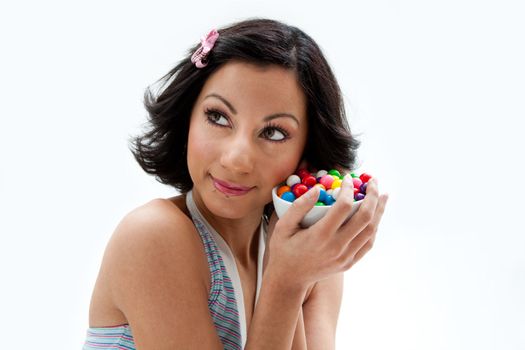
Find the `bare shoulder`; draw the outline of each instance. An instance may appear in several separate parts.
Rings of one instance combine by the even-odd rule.
[[[173,228],[182,226],[187,229],[192,226],[190,218],[185,214],[181,208],[168,199],[162,199],[154,199],[134,209],[126,215],[124,217],[117,226],[112,239],[119,239],[122,235],[133,236],[137,235],[139,236],[144,235],[149,238],[158,238],[163,236],[169,231],[173,232]],[[182,236],[170,234],[165,238]]]
[[[207,270],[207,262],[199,236],[191,220],[182,209],[169,200],[165,199],[154,199],[130,212],[121,220],[111,238],[106,250],[103,264],[108,267],[108,274],[116,281],[122,280],[121,276],[142,273],[157,281],[170,272],[175,272],[172,267],[183,267],[189,277],[203,281],[202,277]]]
[[[113,258],[126,260],[119,263],[131,262],[141,258],[147,259],[152,256],[171,259],[180,259],[182,253],[193,260],[194,254],[202,251],[202,245],[198,234],[190,218],[176,205],[172,201],[165,199],[155,199],[133,210],[124,217],[117,226],[108,244],[105,257],[110,262]]]
[[[104,318],[104,312],[113,309],[119,311],[126,322],[132,327],[136,344],[159,349],[179,344],[193,345],[194,337],[193,328],[201,324],[202,335],[210,345],[217,343],[216,333],[208,310],[209,274],[207,260],[201,240],[191,220],[182,209],[171,200],[163,199],[155,199],[133,210],[125,216],[117,226],[107,246],[92,300],[90,315],[90,323],[101,323]],[[174,337],[173,328],[181,331]]]

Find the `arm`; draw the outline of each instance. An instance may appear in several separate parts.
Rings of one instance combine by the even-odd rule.
[[[266,272],[263,277],[263,283],[261,287],[260,297],[256,307],[251,325],[248,333],[248,337],[245,349],[249,350],[256,349],[291,349],[294,342],[294,349],[304,349],[304,347],[297,347],[296,337],[300,342],[301,337],[296,335],[303,333],[304,340],[304,330],[298,326],[302,318],[302,305],[306,291],[301,288],[288,288],[284,291],[282,287],[286,283],[280,283],[279,276]]]
[[[304,313],[303,308],[301,308],[295,331],[292,345],[291,350],[306,350],[307,348],[304,320]]]
[[[324,349],[335,349],[336,329],[342,298],[344,277],[344,273],[339,273],[316,283],[308,299],[303,307],[304,319],[304,324],[306,336],[307,348],[311,350]]]

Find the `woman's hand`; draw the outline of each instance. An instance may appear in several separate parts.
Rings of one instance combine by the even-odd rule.
[[[265,259],[266,269],[279,278],[284,283],[294,287],[307,288],[316,282],[337,273],[347,270],[365,255],[372,247],[380,220],[383,214],[388,197],[386,194],[379,195],[376,179],[372,178],[368,183],[366,196],[358,211],[346,222],[347,217],[354,203],[354,197],[352,181],[349,176],[344,179],[337,201],[324,217],[316,223],[308,228],[302,230],[300,223],[306,213],[314,206],[320,191],[315,187],[296,200],[283,217],[276,222],[272,231],[273,223],[276,219],[270,220],[270,234],[267,252]]]

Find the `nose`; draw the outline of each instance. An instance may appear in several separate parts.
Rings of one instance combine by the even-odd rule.
[[[244,135],[239,134],[231,137],[233,138],[224,144],[220,160],[222,166],[233,173],[242,174],[247,174],[253,171],[254,163],[253,149],[254,145],[250,142],[250,138]]]

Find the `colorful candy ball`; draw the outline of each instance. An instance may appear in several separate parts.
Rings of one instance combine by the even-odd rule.
[[[333,176],[328,174],[323,176],[322,176],[319,182],[319,183],[324,184],[322,185],[326,187],[324,188],[330,189],[334,180]]]
[[[310,175],[308,175],[302,178],[302,183],[309,187],[310,187],[314,186],[317,182],[315,177]]]
[[[372,177],[371,175],[364,173],[362,174],[361,174],[359,178],[360,178],[363,183],[367,183]]]
[[[365,198],[365,194],[359,193],[357,194],[356,194],[354,198],[356,200],[354,201],[359,201]]]
[[[283,193],[287,192],[291,192],[291,187],[286,185],[285,186],[281,186],[277,191],[277,195],[280,197],[281,197]]]
[[[329,173],[325,170],[320,170],[316,173],[315,177],[318,178],[319,178],[323,176],[328,174]]]
[[[286,183],[289,187],[291,187],[296,184],[301,183],[301,180],[299,176],[294,174],[295,175],[290,175],[287,180]]]
[[[302,184],[296,184],[293,189],[292,191],[296,198],[298,198],[308,191],[309,188],[306,185]]]
[[[284,200],[291,202],[300,197],[310,189],[315,186],[320,187],[318,202],[315,204],[318,206],[324,205],[329,206],[334,204],[340,194],[342,182],[344,177],[337,169],[321,170],[311,173],[306,168],[301,168],[287,178],[286,183],[281,185],[277,190],[277,195]],[[373,177],[368,174],[364,173],[360,175],[353,173],[348,174],[351,176],[354,188],[354,201],[359,201],[364,199],[366,195],[367,182]]]
[[[295,201],[296,197],[295,196],[292,192],[284,192],[280,197],[284,200],[291,202]]]

